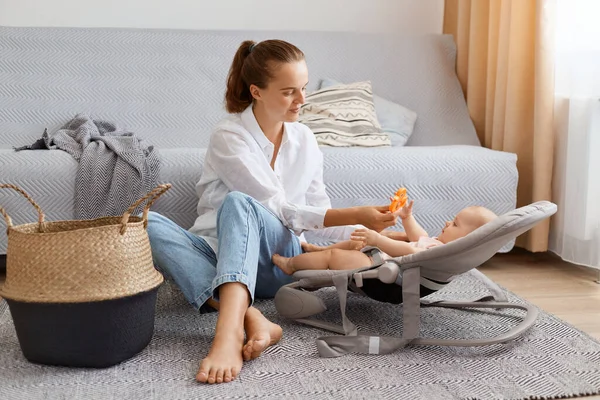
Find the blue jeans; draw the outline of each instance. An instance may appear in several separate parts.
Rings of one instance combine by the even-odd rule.
[[[189,232],[167,218],[155,212],[150,212],[147,232],[150,240],[154,265],[166,278],[174,281],[186,298],[198,310],[211,296],[218,301],[218,286],[229,282],[239,282],[247,287],[252,299],[273,297],[280,287],[294,280],[272,263],[271,258],[274,253],[289,257],[303,253],[297,236],[282,224],[280,220],[268,209],[251,197],[240,192],[231,192],[226,197],[218,212],[217,225],[219,243],[217,256],[205,240]]]

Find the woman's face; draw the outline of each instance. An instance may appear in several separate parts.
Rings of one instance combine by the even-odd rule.
[[[305,101],[305,92],[308,81],[308,72],[306,64],[304,60],[297,62],[280,64],[273,72],[274,77],[268,84],[266,88],[261,89],[254,85],[250,85],[250,90],[256,102],[269,117],[272,121],[294,122],[298,119],[300,108]]]

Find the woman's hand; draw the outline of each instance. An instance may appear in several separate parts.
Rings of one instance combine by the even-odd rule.
[[[364,246],[372,246],[377,247],[377,244],[381,235],[374,230],[359,228],[354,231],[351,235],[351,240],[356,242],[362,241],[364,244]]]
[[[357,208],[356,206],[358,223],[377,232],[381,231],[388,227],[393,226],[396,224],[399,211],[392,213],[389,210],[389,206],[361,206]]]

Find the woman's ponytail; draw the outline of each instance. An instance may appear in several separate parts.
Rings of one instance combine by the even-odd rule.
[[[227,112],[232,113],[239,113],[243,111],[251,104],[253,99],[249,89],[249,85],[245,83],[242,76],[244,63],[246,59],[250,54],[250,50],[255,44],[255,42],[247,40],[240,45],[235,55],[231,66],[229,72],[225,97],[226,107]]]

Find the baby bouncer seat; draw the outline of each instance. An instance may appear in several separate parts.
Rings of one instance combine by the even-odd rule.
[[[489,345],[509,341],[526,332],[535,322],[539,312],[534,306],[509,303],[502,289],[480,272],[475,269],[489,259],[506,244],[556,212],[557,206],[549,201],[539,201],[504,214],[465,236],[450,243],[410,255],[384,260],[378,256],[379,250],[375,248],[366,248],[361,251],[369,252],[374,261],[373,265],[359,269],[338,271],[328,270],[298,271],[292,276],[297,280],[280,288],[275,297],[275,307],[281,316],[293,319],[298,322],[339,333],[343,335],[317,338],[317,347],[321,357],[337,357],[349,353],[386,354],[410,345],[467,346]],[[493,338],[471,339],[441,339],[420,337],[420,307],[519,309],[527,312],[519,324],[505,333]],[[402,337],[362,335],[346,315],[347,297],[348,291],[369,297],[377,301],[402,305]],[[471,270],[487,285],[491,295],[468,302],[442,301],[429,301],[420,299],[443,288],[458,276]],[[310,317],[325,311],[327,307],[314,291],[335,285],[339,299],[342,322],[342,326]]]

